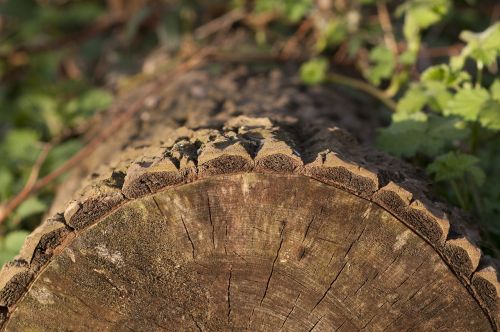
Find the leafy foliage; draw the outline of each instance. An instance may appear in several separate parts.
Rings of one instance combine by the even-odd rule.
[[[405,59],[405,63],[413,63],[416,59],[420,47],[421,39],[421,31],[440,21],[449,10],[451,4],[451,0],[411,0],[405,2],[397,8],[396,15],[404,15],[404,21],[403,32],[408,44],[408,48],[403,57]]]
[[[396,64],[394,55],[390,49],[383,45],[380,45],[373,48],[370,52],[369,56],[369,60],[374,64],[366,74],[367,78],[375,85],[379,85],[383,79],[386,79],[390,77],[394,71]]]
[[[494,156],[500,151],[500,80],[493,77],[497,72],[497,61],[500,54],[500,22],[494,22],[488,27],[483,24],[485,12],[481,13],[475,8],[468,10],[474,14],[464,21],[459,8],[468,7],[463,2],[448,0],[408,0],[401,2],[368,0],[351,2],[346,6],[333,6],[327,14],[322,13],[318,19],[315,10],[310,11],[307,18],[316,22],[316,44],[312,51],[313,57],[304,63],[301,69],[301,77],[306,84],[316,84],[328,82],[328,72],[333,66],[324,60],[334,50],[336,58],[343,47],[366,81],[358,84],[372,87],[361,89],[369,92],[375,89],[379,93],[370,93],[377,98],[392,98],[395,102],[390,125],[379,130],[377,141],[379,147],[397,156],[403,157],[424,168],[437,182],[437,192],[443,197],[476,215],[487,230],[486,237],[495,239],[486,246],[500,246],[500,191],[496,186],[500,185],[498,181],[484,181],[500,176],[500,162]],[[446,31],[450,29],[454,33],[448,38],[438,38],[439,45],[456,44],[457,35],[464,44],[449,55],[443,54],[435,57],[428,55],[429,44],[436,42],[436,37],[427,38],[428,30]],[[365,17],[374,12],[382,28],[352,17]]]
[[[478,186],[484,184],[485,176],[484,172],[478,165],[480,160],[475,156],[453,152],[449,152],[436,158],[427,168],[428,172],[435,175],[436,181],[444,181],[463,180],[466,175],[471,175]]]
[[[490,66],[496,63],[497,58],[500,51],[500,23],[496,23],[481,33],[474,33],[470,31],[464,31],[460,34],[460,38],[468,44],[463,50],[459,58],[462,59],[469,57],[475,60],[479,68],[483,69],[483,66]],[[457,64],[463,65],[463,61],[458,61]],[[462,66],[454,66],[458,68]]]
[[[457,59],[450,59],[450,63],[432,66],[422,73],[420,80],[412,84],[410,88],[404,92],[392,117],[394,122],[387,128],[380,131],[379,146],[394,154],[411,158],[423,164],[436,181],[442,182],[441,193],[463,207],[471,210],[481,217],[484,223],[493,234],[498,234],[499,200],[498,191],[485,184],[485,178],[498,176],[498,170],[491,167],[487,159],[481,158],[484,154],[490,154],[497,150],[500,127],[500,104],[498,100],[500,85],[497,78],[489,86],[481,81],[483,66],[494,66],[500,53],[496,40],[491,39],[497,32],[499,24],[495,24],[481,33],[461,33],[462,39],[468,42],[460,53],[461,63],[457,66]],[[472,84],[472,76],[463,66],[466,59],[472,59],[476,64],[475,85]],[[421,123],[410,122],[409,117],[420,113]],[[414,144],[408,143],[408,134],[413,132]],[[395,146],[394,141],[406,143]],[[401,118],[406,130],[401,130],[402,126]]]
[[[305,84],[317,84],[323,82],[325,79],[328,66],[328,61],[324,58],[316,58],[310,60],[302,65],[300,72],[301,78]]]

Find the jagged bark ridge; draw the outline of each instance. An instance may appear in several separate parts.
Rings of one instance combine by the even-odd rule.
[[[163,111],[162,103],[175,110],[194,101],[193,108],[172,123],[165,119],[148,125],[131,138],[123,133],[129,145],[113,152],[114,161],[92,176],[63,211],[40,226],[28,239],[19,257],[1,271],[0,305],[6,331],[31,328],[81,330],[168,329],[174,326],[201,331],[235,329],[264,330],[405,330],[496,330],[499,319],[497,271],[481,253],[458,216],[445,206],[426,197],[426,185],[407,165],[361,144],[333,124],[334,120],[324,116],[326,104],[307,109],[314,92],[304,92],[284,78],[262,77],[265,88],[261,95],[248,77],[245,86],[233,86],[240,76],[230,73],[203,91],[190,84],[190,99],[180,92],[187,87],[180,84],[170,96],[152,106],[160,111],[145,110],[140,117],[175,119],[177,115]],[[285,99],[281,108],[270,98],[281,92]],[[210,95],[223,85],[222,98]],[[113,144],[95,153],[102,156]],[[293,111],[285,112],[288,104],[295,104]],[[206,108],[218,110],[206,116]],[[255,103],[247,103],[253,92]]]

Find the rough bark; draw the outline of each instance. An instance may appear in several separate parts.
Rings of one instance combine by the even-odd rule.
[[[347,129],[363,140],[371,136],[360,132],[376,119],[372,110],[359,110],[339,94],[319,88],[303,89],[295,79],[277,71],[259,75],[241,68],[215,73],[200,70],[172,80],[161,95],[151,97],[141,113],[94,153],[62,187],[54,207],[55,215],[44,222],[28,239],[20,255],[0,272],[0,313],[5,331],[171,330],[218,331],[230,330],[271,331],[400,331],[404,330],[475,331],[496,330],[500,321],[498,276],[492,262],[479,251],[475,237],[456,211],[429,198],[426,183],[415,170],[400,161],[361,144],[337,125]],[[103,130],[116,114],[106,114],[96,131]],[[122,97],[124,108],[137,94]],[[75,198],[63,206],[69,195]]]

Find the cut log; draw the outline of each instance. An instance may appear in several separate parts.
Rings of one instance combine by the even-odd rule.
[[[155,330],[218,331],[237,330],[260,331],[496,331],[500,322],[498,273],[492,261],[483,255],[458,216],[447,207],[428,198],[426,184],[410,166],[357,142],[354,138],[334,125],[342,102],[315,102],[318,93],[325,99],[328,92],[305,91],[293,80],[274,72],[270,76],[254,75],[237,69],[214,78],[202,70],[177,79],[158,100],[95,152],[62,187],[59,195],[75,197],[31,234],[18,257],[0,272],[0,315],[4,331],[148,331]],[[113,113],[103,120],[104,128],[113,119]]]

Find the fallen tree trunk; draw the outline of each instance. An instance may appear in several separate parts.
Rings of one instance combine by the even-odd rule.
[[[457,212],[426,197],[427,185],[410,166],[359,143],[336,124],[364,138],[362,131],[375,119],[373,112],[356,110],[341,95],[318,88],[304,90],[296,80],[274,70],[269,76],[240,69],[211,74],[200,70],[175,79],[158,94],[147,99],[144,109],[91,155],[62,187],[53,209],[61,211],[44,222],[29,238],[17,259],[4,267],[0,275],[0,308],[4,331],[40,330],[45,331],[163,330],[340,331],[418,330],[481,331],[496,330],[500,319],[498,303],[500,289],[495,268],[481,253]],[[109,113],[95,132],[108,128],[116,114]],[[137,94],[124,98],[121,113]],[[74,199],[62,207],[71,195]]]

